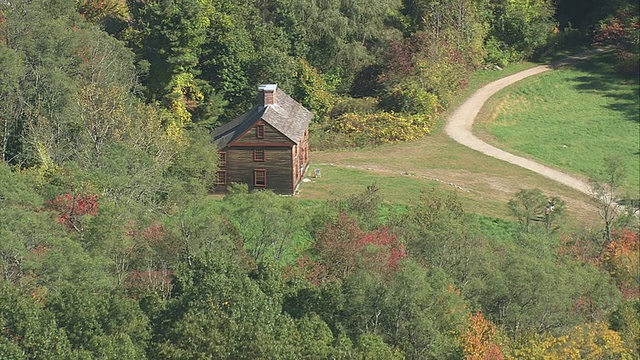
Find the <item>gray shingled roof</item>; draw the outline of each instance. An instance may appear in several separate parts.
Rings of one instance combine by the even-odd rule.
[[[244,133],[248,129],[261,119],[279,131],[296,144],[299,143],[305,131],[313,118],[313,114],[280,89],[277,89],[275,94],[276,104],[265,106],[255,106],[250,110],[239,117],[215,129],[212,134],[214,141],[218,142],[218,147],[222,148]]]
[[[265,109],[264,107],[255,106],[254,108],[235,119],[213,130],[212,134],[214,142],[217,142],[218,146],[220,149],[224,147],[230,142],[242,134],[260,119]]]

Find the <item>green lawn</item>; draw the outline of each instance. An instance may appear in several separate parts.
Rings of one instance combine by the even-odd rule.
[[[327,197],[341,198],[362,192],[368,186],[374,184],[378,189],[383,201],[401,204],[408,204],[419,199],[422,190],[435,186],[434,181],[410,174],[403,174],[399,171],[395,172],[388,171],[382,172],[367,171],[366,167],[361,169],[333,166],[326,164],[312,164],[307,174],[310,178],[311,182],[301,184],[300,191],[304,198],[322,198]],[[312,177],[316,168],[321,170],[321,178]]]
[[[613,55],[602,55],[567,67],[524,80],[504,90],[493,98],[480,115],[474,129],[479,135],[502,148],[516,153],[529,155],[537,160],[568,171],[590,176],[597,173],[603,167],[603,158],[607,156],[619,156],[626,165],[628,176],[628,190],[637,194],[640,183],[640,144],[639,85],[637,76],[619,76],[613,69]]]
[[[492,141],[504,141],[500,146],[522,155],[533,157],[544,163],[563,168],[572,173],[589,175],[600,167],[604,154],[624,154],[631,180],[629,189],[638,188],[639,133],[638,112],[638,80],[631,78],[621,78],[611,71],[610,58],[601,57],[597,60],[575,64],[571,69],[555,70],[523,81],[492,97],[481,113],[479,129],[518,129],[513,131],[526,146],[519,148],[504,140],[496,140],[499,135],[483,134]],[[375,182],[385,203],[406,204],[418,200],[422,189],[434,187],[439,191],[457,190],[467,211],[493,218],[511,219],[506,204],[518,190],[525,188],[540,188],[546,195],[562,197],[567,202],[570,221],[580,226],[587,226],[600,220],[588,196],[522,168],[488,157],[454,142],[442,131],[445,115],[431,135],[416,141],[384,145],[373,148],[312,152],[311,175],[314,168],[322,169],[323,177],[301,186],[300,199],[316,200],[358,193],[367,185]],[[469,86],[451,105],[449,112],[476,90],[485,84],[539,64],[528,62],[509,66],[502,71],[484,70],[476,72],[469,82]],[[539,156],[531,149],[545,149]]]

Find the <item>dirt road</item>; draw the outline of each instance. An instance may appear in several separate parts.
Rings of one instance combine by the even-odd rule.
[[[472,130],[472,124],[485,102],[494,94],[505,87],[525,78],[551,70],[564,62],[551,65],[544,65],[523,71],[490,83],[477,91],[460,106],[455,111],[448,119],[445,129],[447,135],[457,142],[463,145],[487,155],[519,166],[527,169],[589,195],[590,191],[588,184],[584,181],[557,170],[528,159],[509,153],[488,144],[473,135]],[[577,57],[574,59],[580,59],[585,57]]]

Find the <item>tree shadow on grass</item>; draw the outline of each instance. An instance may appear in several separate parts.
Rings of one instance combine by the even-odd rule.
[[[611,98],[614,101],[606,107],[612,110],[623,114],[624,118],[629,121],[640,123],[640,93],[639,80],[637,74],[622,74],[616,71],[615,66],[615,55],[611,53],[607,53],[589,58],[560,65],[591,74],[588,76],[577,76],[572,79],[575,83],[575,88],[581,91],[591,91],[603,93],[605,97]]]

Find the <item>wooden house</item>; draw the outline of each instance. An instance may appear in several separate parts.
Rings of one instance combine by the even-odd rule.
[[[314,115],[280,89],[274,83],[258,86],[258,102],[253,108],[234,120],[215,129],[212,134],[219,150],[219,159],[215,190],[224,190],[229,183],[246,183],[250,189],[269,189],[279,194],[293,194],[297,189],[309,164],[308,127]]]

